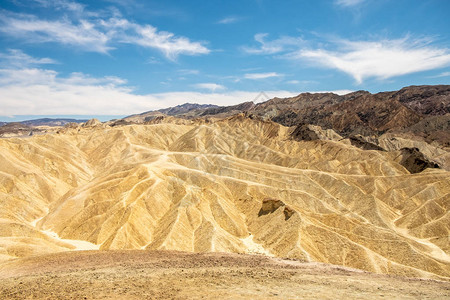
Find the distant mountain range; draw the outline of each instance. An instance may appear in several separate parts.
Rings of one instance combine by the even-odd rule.
[[[122,119],[127,122],[138,123],[149,122],[156,118],[171,116],[184,119],[207,118],[215,117],[220,118],[231,116],[238,113],[244,113],[251,117],[277,122],[285,126],[299,126],[307,124],[320,126],[324,129],[332,129],[344,137],[357,135],[372,136],[379,136],[387,132],[393,132],[422,137],[429,143],[436,141],[445,146],[450,146],[450,85],[439,85],[435,86],[409,86],[398,91],[384,92],[373,94],[366,91],[359,91],[340,96],[332,93],[302,93],[297,96],[288,98],[274,98],[262,103],[245,102],[238,105],[230,106],[201,105],[188,103],[174,107],[130,116]]]
[[[80,119],[60,118],[54,118],[56,119],[50,118],[39,118],[41,119],[37,119],[22,121],[20,123],[31,126],[63,126],[68,123],[83,123],[89,121],[86,119]]]
[[[85,119],[81,119],[59,118],[40,118],[38,119],[34,119],[16,122],[0,122],[0,126],[1,126],[12,123],[18,123],[29,126],[63,126],[68,123],[83,123],[89,120]]]
[[[43,133],[47,131],[41,128],[37,128],[37,126],[48,126],[52,127],[63,126],[69,123],[75,123],[79,124],[89,121],[87,120],[74,119],[64,118],[41,118],[37,119],[29,120],[18,122],[0,122],[0,137],[15,135],[32,135],[39,132]]]

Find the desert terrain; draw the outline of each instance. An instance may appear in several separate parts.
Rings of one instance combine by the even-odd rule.
[[[76,298],[141,297],[201,297],[208,289],[210,298],[287,298],[334,297],[449,298],[450,262],[450,152],[448,146],[448,86],[413,87],[394,92],[375,94],[358,92],[342,96],[331,94],[303,94],[293,98],[275,99],[259,104],[246,103],[232,107],[186,105],[102,123],[94,119],[81,124],[71,123],[57,127],[48,126],[37,134],[28,134],[29,127],[12,126],[14,132],[5,131],[0,141],[0,258],[0,298],[58,298],[66,292]],[[358,114],[351,114],[352,102],[362,98],[365,104]],[[125,283],[139,284],[127,288]]]
[[[201,299],[388,299],[445,299],[450,297],[450,283],[433,280],[410,279],[401,277],[381,275],[343,267],[313,262],[303,262],[259,255],[245,255],[218,253],[205,253],[201,254],[173,251],[114,250],[116,251],[93,251],[67,252],[15,260],[0,266],[0,298],[5,299]]]

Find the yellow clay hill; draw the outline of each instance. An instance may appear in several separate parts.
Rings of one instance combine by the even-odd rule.
[[[280,257],[336,264],[375,272],[450,280],[450,172],[442,169],[429,169],[412,175],[396,159],[396,153],[359,149],[343,139],[295,141],[289,137],[293,129],[270,121],[254,120],[241,115],[228,118],[195,121],[167,118],[156,124],[143,124],[112,127],[96,122],[61,129],[59,133],[0,139],[0,260],[46,253],[85,249],[148,249],[211,252],[257,253]]]

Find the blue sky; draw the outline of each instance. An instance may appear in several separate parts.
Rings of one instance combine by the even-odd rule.
[[[398,89],[409,85],[432,84],[450,84],[450,17],[450,0],[352,0],[280,1],[258,0],[224,1],[148,1],[126,0],[71,1],[67,0],[3,0],[0,5],[0,120],[10,121],[20,119],[20,115],[58,116],[67,115],[96,115],[121,116],[191,102],[229,105],[252,100],[262,91],[270,97],[286,97],[304,92],[331,91],[342,93],[358,90],[374,92]]]

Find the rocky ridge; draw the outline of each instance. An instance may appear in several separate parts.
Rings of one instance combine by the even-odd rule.
[[[237,113],[245,113],[253,115],[265,120],[270,120],[289,127],[304,124],[320,126],[324,129],[332,129],[337,133],[345,137],[359,134],[365,136],[379,136],[385,133],[391,133],[406,134],[415,138],[424,140],[428,143],[435,142],[447,148],[450,144],[449,128],[450,124],[450,86],[446,85],[438,86],[410,86],[397,91],[372,94],[366,91],[359,91],[340,96],[332,93],[305,93],[289,98],[274,98],[262,103],[245,102],[238,105],[227,107],[209,107],[198,105],[186,110],[170,110],[149,112],[124,118],[137,123],[147,122],[150,114],[161,116],[165,116],[167,111],[172,111],[171,116],[187,119],[213,117],[228,117]],[[184,106],[191,107],[190,103],[185,105]]]

